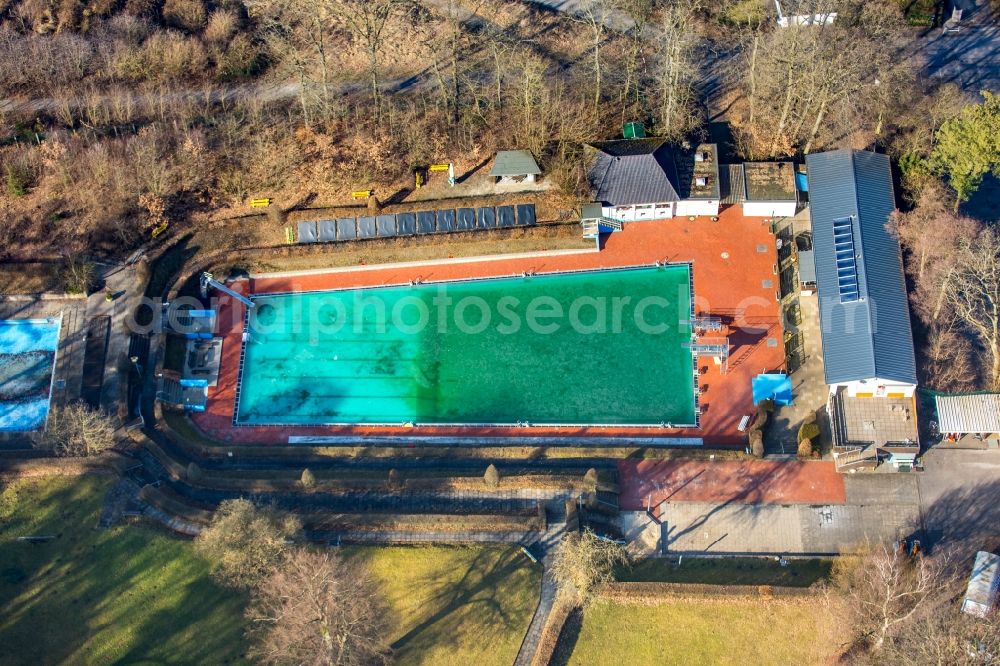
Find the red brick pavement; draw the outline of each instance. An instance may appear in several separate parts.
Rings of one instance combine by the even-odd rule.
[[[785,504],[839,504],[845,502],[844,481],[832,462],[812,461],[701,461],[679,460],[664,461],[646,460],[638,461],[627,460],[618,462],[620,490],[619,503],[623,510],[644,510],[648,503],[654,507],[664,500],[721,503],[727,502]]]
[[[225,338],[218,388],[210,389],[207,411],[192,416],[197,425],[209,434],[224,441],[255,443],[285,443],[288,435],[402,435],[657,437],[699,437],[712,446],[742,446],[747,439],[736,429],[742,416],[754,413],[750,381],[756,373],[780,370],[784,363],[782,332],[776,295],[779,287],[775,271],[777,260],[774,236],[761,218],[744,218],[738,206],[730,206],[721,213],[719,220],[682,218],[627,224],[624,231],[610,234],[601,252],[337,272],[286,277],[261,277],[231,285],[240,292],[267,293],[400,284],[417,279],[427,281],[519,274],[526,271],[545,272],[650,264],[657,261],[692,262],[696,313],[723,316],[732,346],[728,372],[724,373],[710,361],[702,361],[701,427],[696,429],[662,429],[606,427],[565,428],[535,427],[529,429],[429,427],[412,428],[356,426],[324,427],[232,427],[232,421],[242,333],[242,306],[221,294],[219,300],[219,334]],[[767,347],[767,338],[777,339],[777,346]]]

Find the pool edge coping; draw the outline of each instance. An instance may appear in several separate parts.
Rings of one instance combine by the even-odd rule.
[[[693,400],[694,424],[677,424],[665,422],[637,424],[616,423],[533,423],[528,421],[518,422],[463,422],[459,423],[407,421],[395,422],[270,423],[266,422],[247,423],[238,421],[243,384],[251,307],[246,307],[243,314],[243,330],[240,336],[240,355],[237,374],[231,425],[235,428],[312,428],[367,427],[444,428],[517,428],[522,429],[560,427],[584,428],[687,429],[701,429],[700,393],[698,380],[694,382]],[[667,262],[656,261],[651,263],[563,271],[533,272],[530,277],[536,277],[671,267],[685,267],[687,271],[689,294],[688,308],[690,317],[694,317],[695,298],[693,280],[693,263],[689,261]],[[335,289],[308,290],[285,292],[248,293],[246,298],[285,296],[358,290],[357,286]],[[517,279],[517,273],[508,275],[436,280],[419,283],[425,285],[505,279]],[[364,288],[389,288],[405,286],[409,283],[393,283]],[[692,364],[696,374],[698,369],[698,356],[692,352]],[[520,277],[529,277],[527,273]]]

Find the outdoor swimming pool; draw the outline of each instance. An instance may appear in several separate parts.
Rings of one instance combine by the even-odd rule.
[[[0,321],[0,431],[21,432],[41,429],[45,423],[49,408],[52,374],[58,342],[60,322],[56,319],[12,320]]]
[[[685,425],[696,424],[691,336],[691,297],[690,265],[677,265],[549,274],[335,291],[258,295],[247,321],[235,424],[420,424]]]

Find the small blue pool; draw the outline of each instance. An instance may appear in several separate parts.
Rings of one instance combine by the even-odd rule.
[[[0,432],[22,432],[38,430],[44,427],[49,409],[53,371],[59,336],[60,319],[13,320],[0,321]]]

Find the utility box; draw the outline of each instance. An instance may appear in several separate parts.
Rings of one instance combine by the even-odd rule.
[[[644,126],[641,122],[633,122],[624,123],[623,128],[623,137],[626,139],[641,139],[646,137]]]

